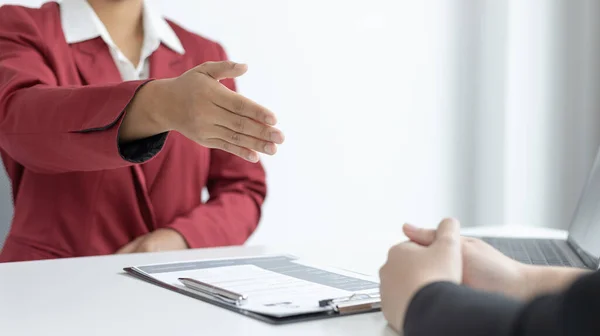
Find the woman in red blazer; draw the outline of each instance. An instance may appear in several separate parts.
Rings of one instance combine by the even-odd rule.
[[[274,127],[276,120],[272,112],[236,93],[233,79],[246,71],[246,66],[227,61],[225,52],[219,44],[194,34],[158,15],[141,0],[65,0],[60,3],[50,2],[37,9],[14,6],[0,6],[0,154],[12,184],[14,211],[12,226],[0,256],[2,262],[234,245],[243,244],[257,226],[266,192],[265,173],[257,153],[275,154],[277,144],[283,143],[283,134]],[[208,202],[201,202],[201,192],[205,186],[210,194]]]

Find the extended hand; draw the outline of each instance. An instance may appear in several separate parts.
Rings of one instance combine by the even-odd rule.
[[[284,141],[283,133],[274,127],[276,119],[272,112],[247,98],[225,87],[219,80],[241,76],[248,70],[245,65],[227,61],[221,62],[207,62],[188,71],[176,78],[151,81],[141,88],[128,109],[120,130],[120,141],[129,141],[168,131],[176,131],[201,145],[226,151],[252,162],[259,161],[258,152],[274,155],[277,150],[276,146]]]
[[[462,272],[459,229],[459,222],[450,218],[441,222],[436,232],[436,237],[432,244],[424,246],[411,242],[405,242],[390,248],[387,261],[380,271],[382,310],[391,327],[397,331],[402,331],[406,310],[411,299],[421,288],[428,284],[439,281],[449,281],[460,284]]]
[[[188,248],[186,241],[179,233],[171,229],[159,229],[155,231],[139,237],[124,246],[116,252],[117,254],[130,253],[155,252],[161,251],[180,250]]]

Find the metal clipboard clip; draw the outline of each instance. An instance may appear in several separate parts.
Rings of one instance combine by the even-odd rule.
[[[331,306],[335,312],[341,314],[349,314],[369,311],[381,308],[380,293],[372,293],[370,294],[354,294],[348,297],[329,299],[319,301],[319,306],[324,307]]]

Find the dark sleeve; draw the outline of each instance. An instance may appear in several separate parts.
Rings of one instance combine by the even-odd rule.
[[[164,145],[168,135],[168,131],[163,133],[157,134],[149,137],[121,144],[118,144],[120,155],[126,160],[133,163],[143,163],[151,159],[160,152]]]
[[[555,336],[572,335],[583,336],[600,335],[600,273],[597,272],[580,278],[566,291],[556,294],[537,297],[530,302],[524,303],[496,294],[479,291],[447,282],[433,283],[421,289],[415,296],[408,307],[404,327],[404,336],[436,335],[489,336],[511,336],[516,335],[539,336]]]

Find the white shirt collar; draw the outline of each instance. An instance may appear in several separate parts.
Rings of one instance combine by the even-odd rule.
[[[60,2],[61,22],[66,41],[70,44],[86,41],[100,36],[110,46],[115,47],[104,25],[86,0],[64,0]],[[144,11],[143,15],[145,40],[161,42],[171,49],[180,54],[184,54],[185,50],[177,36],[165,19],[151,8],[146,1],[144,4]]]

